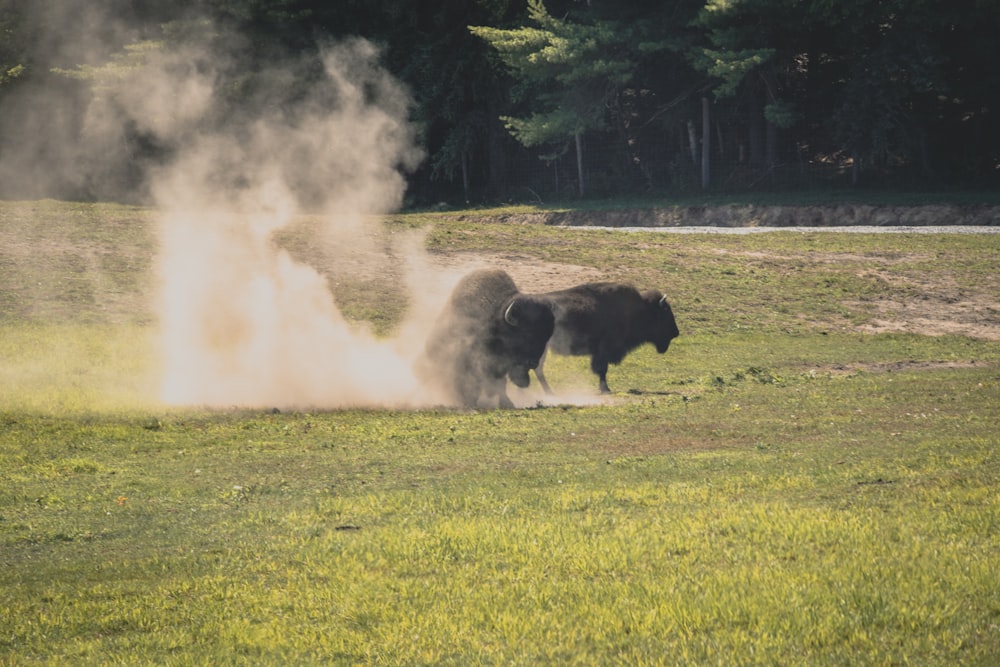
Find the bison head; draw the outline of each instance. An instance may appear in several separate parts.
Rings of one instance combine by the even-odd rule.
[[[662,354],[667,351],[672,340],[679,335],[679,331],[671,307],[666,298],[659,290],[651,290],[643,293],[643,298],[646,303],[647,312],[651,320],[651,339],[658,353]]]
[[[518,294],[505,308],[503,317],[506,325],[502,340],[503,346],[502,357],[509,360],[508,378],[518,387],[527,387],[530,382],[528,371],[536,368],[554,329],[554,316],[548,303],[536,298]]]

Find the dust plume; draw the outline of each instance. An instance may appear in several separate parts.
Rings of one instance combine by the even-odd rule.
[[[60,108],[71,119],[34,134],[0,165],[0,175],[26,174],[20,193],[77,191],[88,197],[150,203],[158,212],[157,296],[153,312],[159,328],[160,398],[169,404],[292,408],[421,407],[444,402],[416,379],[412,367],[442,306],[465,266],[440,271],[428,260],[421,237],[397,232],[386,242],[381,215],[399,208],[406,186],[404,174],[423,159],[409,117],[411,100],[406,89],[379,64],[379,49],[359,37],[331,45],[299,61],[249,67],[242,61],[255,50],[239,36],[197,19],[182,25],[182,39],[141,39],[96,10],[85,23],[104,30],[66,49],[66,75],[81,80],[87,92],[65,106],[39,89],[21,103],[25,124],[41,109]],[[377,336],[366,322],[344,316],[332,290],[338,275],[390,271],[399,281],[388,298],[403,320],[392,334]],[[81,17],[45,15],[50,34],[73,35],[68,23]],[[317,264],[288,246],[289,238],[321,250]],[[101,43],[107,32],[129,47],[110,56]],[[302,241],[303,218],[311,235]]]
[[[236,35],[222,35],[215,26],[196,21],[186,26],[184,39],[135,43],[107,67],[87,71],[95,97],[81,116],[82,134],[90,149],[143,142],[148,158],[140,184],[144,195],[159,213],[156,317],[160,330],[161,399],[175,405],[326,408],[353,406],[419,406],[434,402],[413,377],[412,360],[420,351],[422,323],[409,317],[399,336],[377,338],[366,323],[343,317],[330,286],[339,266],[366,258],[375,263],[421,266],[422,244],[408,237],[385,246],[376,242],[382,214],[399,208],[405,189],[404,173],[422,159],[408,118],[411,102],[407,92],[379,63],[379,51],[360,37],[329,46],[298,61],[250,67],[239,61],[254,51]],[[324,267],[310,265],[284,247],[278,237],[305,217],[310,219],[308,244],[323,247]],[[437,272],[413,271],[389,298],[418,305],[442,291],[424,284]]]
[[[208,132],[192,130],[191,122],[211,113],[216,91],[204,69],[166,65],[136,101],[137,119],[161,122],[157,114],[182,90],[180,113],[156,132],[179,136],[174,159],[154,175],[151,191],[157,206],[163,213],[159,269],[162,282],[163,400],[175,404],[274,406],[279,407],[416,406],[428,400],[411,371],[419,335],[378,340],[364,325],[347,321],[335,303],[325,276],[275,243],[275,235],[307,209],[316,210],[323,224],[315,241],[340,250],[331,261],[347,261],[351,255],[378,253],[365,246],[378,215],[398,207],[406,184],[400,170],[414,165],[419,156],[406,120],[409,101],[404,90],[377,63],[377,52],[369,42],[354,40],[328,49],[322,59],[323,72],[292,104],[246,110],[232,127],[224,124]],[[262,100],[284,100],[287,92],[280,86],[299,86],[287,73],[275,71],[267,78],[277,89],[262,92]],[[400,285],[398,298],[409,299],[422,288]],[[398,250],[419,256],[421,247],[411,242]],[[409,322],[406,331],[420,330],[420,324]]]

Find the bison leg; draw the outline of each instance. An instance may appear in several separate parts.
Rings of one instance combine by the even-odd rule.
[[[515,386],[522,388],[529,387],[530,383],[529,369],[525,366],[514,366],[508,373],[508,377]]]
[[[596,356],[591,358],[591,368],[594,373],[598,375],[599,379],[599,389],[601,394],[610,394],[611,392],[607,382],[607,373],[609,364],[607,360]]]
[[[546,350],[539,359],[538,365],[534,370],[537,379],[545,394],[552,395],[553,393],[544,376],[543,367],[545,359],[547,355],[547,348]]]
[[[454,378],[454,392],[456,400],[462,407],[471,408],[478,406],[482,395],[486,392],[488,399],[491,387],[489,382],[474,372],[466,372],[459,375]]]
[[[499,408],[504,409],[512,409],[516,407],[508,396],[505,390],[501,390],[499,397]]]
[[[492,378],[484,382],[483,388],[485,393],[483,397],[484,401],[483,407],[492,407],[494,399],[499,408],[504,409],[513,409],[515,406],[507,394],[506,377],[502,377],[496,379]]]

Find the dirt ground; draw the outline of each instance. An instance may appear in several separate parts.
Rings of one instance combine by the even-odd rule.
[[[985,340],[1000,341],[1000,296],[988,286],[982,291],[973,292],[961,289],[948,281],[921,281],[912,277],[901,278],[879,271],[879,277],[889,285],[894,281],[905,281],[910,289],[915,288],[920,296],[907,300],[897,300],[885,296],[876,300],[879,317],[861,328],[864,332],[874,333],[895,331],[917,333],[934,332],[938,335],[961,335]]]
[[[463,253],[456,255],[432,255],[435,266],[444,270],[464,273],[475,268],[486,267],[499,268],[511,275],[520,290],[530,292],[554,291],[582,283],[606,280],[606,276],[598,269],[578,265],[538,261],[537,259],[512,254],[472,253]]]

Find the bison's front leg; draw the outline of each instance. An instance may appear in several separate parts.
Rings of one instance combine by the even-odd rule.
[[[499,399],[498,403],[500,409],[511,409],[515,408],[515,406],[507,394],[505,390],[501,390],[499,395]]]
[[[501,376],[499,378],[493,377],[484,380],[483,387],[484,391],[483,400],[483,407],[493,407],[495,399],[497,407],[503,409],[511,409],[515,407],[513,403],[506,392],[507,376]]]
[[[607,374],[609,363],[607,359],[598,355],[594,355],[591,360],[591,368],[594,373],[598,375],[599,379],[599,389],[601,394],[610,394],[611,392],[607,382]]]

